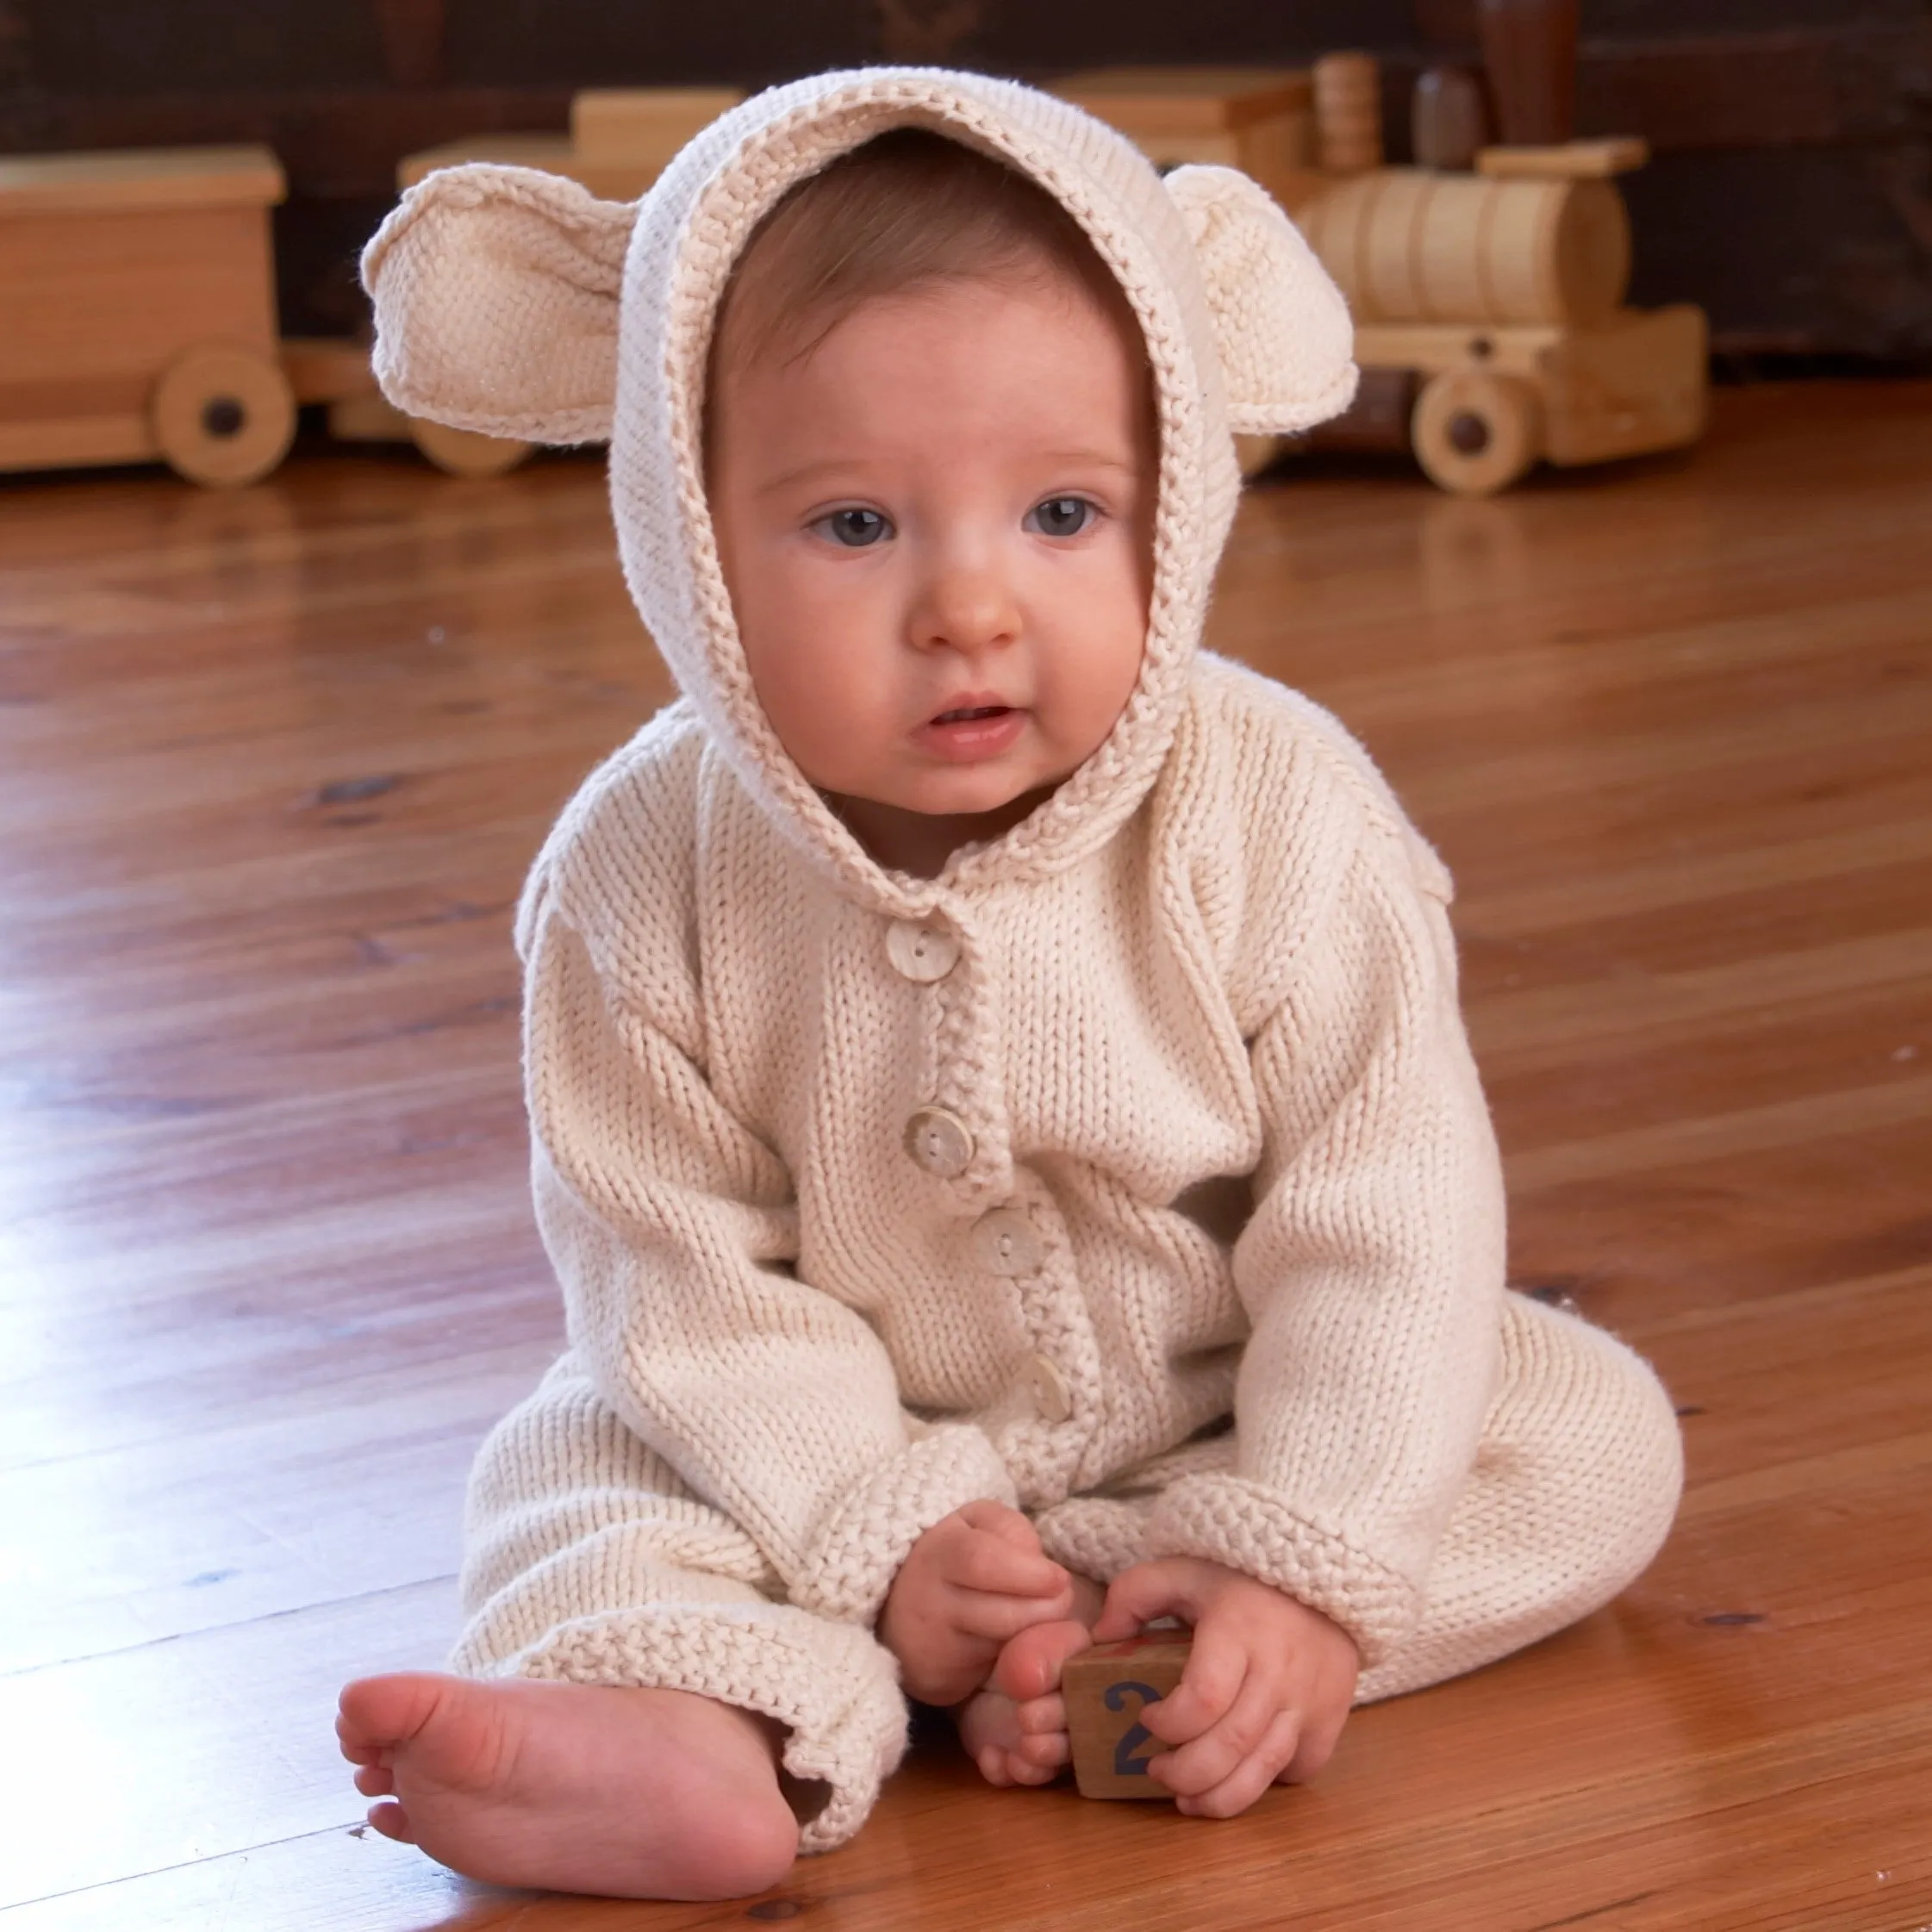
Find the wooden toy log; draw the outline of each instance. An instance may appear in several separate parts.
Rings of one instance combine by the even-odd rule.
[[[1380,169],[1336,183],[1296,212],[1304,234],[1343,292],[1358,322],[1461,321],[1508,325],[1589,322],[1615,311],[1627,286],[1630,261],[1630,225],[1622,198],[1611,182],[1597,179],[1497,180],[1412,169]]]
[[[1320,168],[1329,173],[1347,174],[1380,167],[1383,158],[1380,68],[1374,55],[1358,52],[1340,52],[1324,55],[1315,62],[1312,72]]]
[[[1190,1653],[1191,1639],[1186,1632],[1151,1631],[1136,1637],[1093,1647],[1069,1661],[1062,1676],[1077,1787],[1083,1797],[1096,1798],[1169,1799],[1172,1794],[1147,1773],[1148,1761],[1164,1748],[1137,1720],[1144,1707],[1168,1695],[1179,1683]]]

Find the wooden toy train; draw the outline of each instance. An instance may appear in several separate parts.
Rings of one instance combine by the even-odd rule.
[[[1411,448],[1443,489],[1480,495],[1507,487],[1537,461],[1585,464],[1689,443],[1702,432],[1707,394],[1705,318],[1688,304],[1642,312],[1623,306],[1631,260],[1629,222],[1614,178],[1647,159],[1641,141],[1565,140],[1575,0],[1485,0],[1505,143],[1485,141],[1486,100],[1474,75],[1425,75],[1415,99],[1416,167],[1383,166],[1379,75],[1369,55],[1334,53],[1303,71],[1104,68],[1068,77],[1055,87],[1134,139],[1157,164],[1217,160],[1242,167],[1271,190],[1298,223],[1350,302],[1363,380],[1356,407],[1306,441],[1319,446]],[[0,158],[0,471],[161,459],[202,484],[246,484],[272,471],[290,447],[300,403],[326,404],[332,433],[349,440],[410,440],[446,471],[493,475],[522,459],[527,446],[402,417],[377,393],[363,346],[277,338],[268,211],[285,193],[282,168],[266,148],[243,146]],[[686,139],[740,97],[727,89],[587,90],[575,99],[570,135],[481,138],[405,158],[399,184],[464,159],[514,161],[572,177],[611,199],[639,196]],[[1243,463],[1252,472],[1283,452],[1274,439],[1246,439]]]

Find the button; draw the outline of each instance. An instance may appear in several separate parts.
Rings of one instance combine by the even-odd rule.
[[[1041,1418],[1052,1424],[1064,1424],[1071,1416],[1074,1405],[1071,1391],[1062,1370],[1049,1357],[1036,1354],[1029,1358],[1025,1371],[1025,1380]]]
[[[941,1178],[953,1178],[964,1171],[972,1158],[975,1144],[968,1128],[956,1115],[939,1106],[926,1106],[914,1112],[907,1125],[904,1144],[910,1157],[927,1173]]]
[[[931,983],[947,976],[957,962],[960,949],[957,940],[950,934],[932,925],[902,920],[888,926],[887,950],[893,966],[907,979],[921,983]]]
[[[1027,1216],[1016,1209],[999,1208],[987,1213],[975,1224],[971,1235],[972,1248],[981,1266],[994,1275],[1015,1279],[1038,1273],[1044,1257],[1041,1243]]]

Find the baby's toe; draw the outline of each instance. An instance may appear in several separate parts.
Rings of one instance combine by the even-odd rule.
[[[367,1797],[378,1797],[390,1795],[395,1790],[394,1773],[387,1766],[367,1764],[355,1772],[352,1781],[358,1792]]]
[[[1015,1754],[1028,1765],[1050,1773],[1057,1770],[1070,1761],[1070,1739],[1064,1730],[1056,1733],[1024,1736],[1015,1748]]]
[[[1067,1733],[1068,1719],[1064,1698],[1058,1691],[1044,1696],[1027,1700],[1014,1705],[1014,1718],[1019,1733],[1023,1736]]]
[[[368,1824],[383,1835],[400,1842],[414,1844],[416,1841],[403,1809],[400,1804],[390,1802],[371,1807],[367,1813]]]
[[[1067,1660],[1089,1647],[1092,1640],[1086,1625],[1071,1619],[1035,1624],[1007,1642],[995,1661],[991,1678],[992,1686],[1021,1704],[1052,1694],[1058,1690],[1062,1671]]]

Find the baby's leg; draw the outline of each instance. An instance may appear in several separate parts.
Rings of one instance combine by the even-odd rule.
[[[689,1692],[513,1679],[477,1680],[426,1673],[398,1673],[353,1681],[342,1692],[337,1731],[362,1793],[385,1800],[370,1809],[371,1823],[470,1877],[498,1884],[624,1897],[694,1900],[740,1897],[777,1883],[789,1868],[798,1844],[798,1822],[782,1792],[776,1760],[782,1733],[767,1718]]]
[[[1563,1629],[1614,1598],[1647,1567],[1670,1529],[1682,1481],[1681,1440],[1670,1400],[1650,1367],[1619,1340],[1581,1320],[1512,1293],[1505,1298],[1502,1385],[1489,1412],[1472,1479],[1457,1505],[1435,1559],[1421,1623],[1397,1652],[1362,1674],[1356,1701],[1368,1703],[1471,1671]]]
[[[1038,1624],[1018,1634],[1003,1647],[987,1686],[957,1709],[957,1721],[963,1746],[989,1783],[999,1786],[1050,1783],[1071,1758],[1065,1705],[1059,1686],[1064,1663],[1091,1644],[1091,1630],[1105,1600],[1105,1589],[1088,1578],[1075,1575],[1075,1605],[1073,1618]]]

